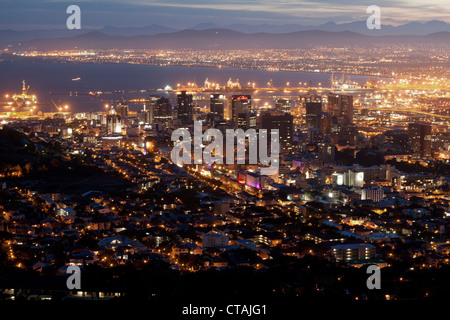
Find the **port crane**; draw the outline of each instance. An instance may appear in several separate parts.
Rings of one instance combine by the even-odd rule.
[[[4,101],[0,101],[0,111],[7,112],[32,112],[36,110],[40,106],[55,106],[57,113],[68,109],[68,106],[58,107],[56,103],[51,98],[51,102],[39,102],[36,95],[28,93],[30,86],[27,86],[25,79],[22,82],[22,92],[19,94],[13,94],[11,97],[8,93],[3,96],[8,100]]]

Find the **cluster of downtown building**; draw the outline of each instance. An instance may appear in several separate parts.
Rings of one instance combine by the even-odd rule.
[[[227,129],[278,129],[280,137],[280,164],[278,172],[271,176],[261,175],[257,165],[244,164],[216,165],[193,165],[194,171],[222,182],[232,190],[260,197],[265,191],[278,192],[284,188],[298,190],[290,194],[290,200],[312,201],[316,199],[303,191],[316,189],[321,190],[325,196],[321,198],[322,203],[329,208],[344,205],[353,201],[369,201],[380,203],[399,197],[407,199],[433,187],[438,188],[445,185],[447,177],[421,173],[408,174],[399,170],[393,165],[382,164],[365,167],[361,165],[343,166],[336,161],[336,151],[348,149],[354,150],[354,154],[358,153],[361,135],[355,120],[362,116],[355,117],[354,97],[349,94],[331,92],[324,95],[311,91],[299,96],[298,107],[290,99],[274,98],[274,107],[268,109],[252,108],[252,96],[248,94],[232,94],[228,96],[222,93],[212,93],[209,97],[209,112],[202,112],[196,103],[192,94],[182,91],[174,101],[164,97],[150,96],[150,103],[136,113],[136,119],[143,131],[134,142],[143,148],[144,153],[150,148],[161,156],[169,159],[170,150],[173,145],[170,139],[171,132],[178,128],[187,128],[193,131],[193,121],[202,121],[204,130],[208,128],[219,128],[223,133]],[[408,123],[406,130],[387,130],[382,135],[383,145],[395,146],[402,152],[387,152],[383,154],[385,160],[395,159],[399,161],[418,161],[426,165],[436,154],[432,147],[432,126],[427,123]],[[124,131],[123,122],[127,123],[129,113],[127,105],[118,103],[103,120],[111,134],[102,137],[102,148],[120,147],[124,139],[130,139],[130,134],[121,135]],[[246,150],[250,146],[246,140]]]
[[[311,91],[299,96],[298,107],[290,99],[274,98],[274,106],[270,108],[252,108],[252,96],[248,94],[234,94],[227,96],[222,93],[212,93],[209,98],[209,112],[202,112],[192,95],[183,90],[174,101],[164,97],[150,96],[150,104],[145,106],[143,110],[137,112],[137,120],[144,128],[139,145],[143,147],[145,153],[148,145],[167,158],[173,145],[169,138],[172,131],[178,128],[187,128],[193,131],[193,121],[202,121],[204,131],[208,128],[219,128],[223,133],[227,129],[278,129],[280,138],[280,168],[276,175],[267,177],[260,175],[256,165],[236,165],[222,166],[231,174],[221,178],[232,184],[236,182],[239,190],[243,188],[253,194],[259,194],[263,191],[277,191],[282,186],[299,187],[308,185],[307,181],[318,181],[319,186],[351,187],[355,193],[348,198],[342,195],[328,199],[333,203],[356,199],[381,201],[387,193],[383,188],[387,186],[397,190],[420,190],[444,184],[444,177],[434,177],[428,174],[406,174],[389,165],[381,165],[366,167],[356,164],[351,167],[341,166],[336,162],[336,151],[350,148],[357,152],[361,136],[355,120],[361,116],[355,117],[354,100],[353,95],[333,92],[323,95]],[[448,142],[441,150],[433,149],[432,144],[433,137],[431,124],[419,122],[408,123],[406,130],[387,130],[381,135],[383,145],[398,146],[399,152],[386,152],[385,160],[393,159],[426,163],[437,157],[437,151],[445,153],[448,148]],[[106,117],[106,124],[111,135],[113,146],[120,146],[120,133],[124,133],[123,118],[127,122],[128,106],[118,103],[116,111],[112,110]],[[214,175],[214,165],[197,165],[195,170]],[[103,141],[103,146],[108,149],[111,145]],[[246,150],[250,146],[246,140]],[[110,140],[107,135],[103,139]]]
[[[171,134],[175,129],[186,128],[193,132],[193,121],[202,121],[203,131],[209,128],[218,128],[224,133],[228,129],[256,129],[279,130],[280,142],[280,164],[278,172],[270,177],[261,175],[257,165],[248,164],[248,154],[246,164],[212,165],[204,164],[192,166],[198,171],[254,195],[260,195],[265,191],[277,191],[284,187],[310,187],[313,180],[313,186],[326,191],[327,195],[333,195],[328,202],[344,204],[354,199],[380,201],[393,190],[420,190],[444,184],[445,177],[438,177],[420,173],[414,174],[405,174],[391,165],[378,165],[367,167],[356,164],[352,166],[341,166],[336,160],[336,152],[347,149],[354,150],[354,154],[358,153],[361,136],[355,120],[361,118],[361,114],[355,117],[354,100],[353,95],[333,92],[323,95],[311,91],[299,96],[297,107],[290,99],[274,98],[274,106],[269,108],[253,108],[251,94],[232,94],[227,96],[223,93],[213,93],[209,95],[209,107],[207,112],[197,105],[193,95],[182,90],[174,99],[151,95],[140,112],[130,111],[127,104],[120,102],[111,105],[108,113],[77,114],[76,117],[88,119],[88,127],[93,130],[83,138],[84,145],[105,150],[116,149],[131,144],[147,154],[150,150],[169,160],[172,146]],[[426,164],[438,154],[432,148],[433,133],[431,124],[416,122],[407,124],[407,130],[387,130],[381,136],[383,146],[394,147],[394,152],[383,153],[385,160],[395,159],[399,161],[419,161]],[[439,151],[441,155],[448,152],[448,143]],[[313,200],[303,194],[302,200]],[[246,151],[250,141],[246,140]],[[344,193],[341,188],[348,188]]]
[[[339,150],[359,151],[361,143],[358,122],[364,115],[355,113],[355,97],[349,94],[332,92],[322,95],[312,91],[298,96],[298,106],[288,99],[274,97],[273,108],[254,108],[251,94],[212,93],[208,95],[209,107],[205,113],[197,104],[193,94],[182,90],[173,100],[162,96],[149,96],[141,110],[131,111],[126,101],[111,102],[106,112],[76,113],[73,118],[82,121],[82,125],[69,127],[70,116],[54,114],[53,119],[17,121],[9,124],[19,129],[28,126],[28,131],[43,139],[60,139],[72,154],[93,151],[97,166],[107,172],[117,172],[137,186],[132,191],[139,193],[159,185],[167,193],[183,190],[201,189],[204,184],[215,188],[213,192],[198,192],[200,207],[194,210],[176,201],[159,204],[113,199],[104,193],[88,192],[82,195],[90,203],[85,208],[104,217],[93,219],[83,216],[86,225],[79,227],[74,225],[76,201],[60,193],[40,194],[32,190],[12,191],[25,203],[35,196],[40,196],[49,213],[54,208],[56,216],[40,221],[44,231],[57,237],[78,236],[87,230],[97,230],[102,235],[97,248],[68,252],[68,264],[100,263],[104,268],[137,261],[145,263],[156,257],[167,261],[175,268],[185,271],[198,271],[212,267],[221,268],[244,265],[260,269],[266,267],[275,248],[286,256],[300,258],[308,254],[357,267],[367,264],[377,264],[384,268],[401,257],[392,249],[408,242],[411,246],[406,253],[410,259],[423,258],[416,268],[425,268],[449,262],[449,243],[447,233],[449,209],[448,175],[434,175],[426,173],[406,173],[389,164],[343,166],[335,159]],[[270,176],[261,175],[257,165],[244,164],[216,165],[199,164],[187,166],[183,169],[170,166],[171,133],[178,128],[193,130],[193,121],[202,121],[204,128],[233,129],[278,129],[280,136],[280,163],[278,172]],[[374,155],[383,155],[385,160],[416,161],[427,166],[434,158],[432,126],[426,123],[409,123],[406,130],[388,130],[383,135],[383,144],[402,151],[394,154],[373,149]],[[19,212],[7,212],[3,230],[18,235],[27,236],[40,228],[24,223]],[[168,234],[176,234],[188,225],[194,228],[196,236],[182,237],[169,248],[161,251],[157,245],[169,239]],[[237,248],[249,249],[257,253],[258,260],[251,262],[230,253]],[[120,236],[120,231],[146,229],[146,237],[133,239]],[[32,266],[36,270],[41,270],[53,262],[51,250]],[[292,234],[287,227],[294,221],[311,222],[308,228]],[[126,209],[134,214],[123,217],[118,213]],[[111,258],[102,255],[107,249],[115,252]],[[354,217],[350,212],[359,209],[363,214]],[[290,223],[277,223],[277,218],[287,219]],[[142,165],[141,159],[150,160],[149,164]],[[443,210],[444,215],[436,216],[437,210]],[[158,224],[151,219],[159,216]],[[428,234],[428,238],[421,238],[421,234]],[[314,245],[301,246],[303,242]]]

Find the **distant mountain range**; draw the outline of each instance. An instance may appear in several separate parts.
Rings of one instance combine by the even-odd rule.
[[[157,34],[170,33],[175,32],[181,30],[178,29],[162,26],[155,24],[143,27],[117,27],[107,26],[100,30],[103,33],[110,35],[130,36],[141,35],[152,35]]]
[[[100,31],[105,34],[110,35],[128,36],[145,35],[150,35],[168,33],[179,31],[179,29],[171,28],[154,24],[143,27],[119,27],[107,26],[101,29],[83,28],[79,30],[58,29],[52,30],[38,30],[26,31],[4,30],[0,30],[0,42],[15,41],[26,41],[39,38],[61,38],[84,34],[96,31]]]
[[[450,31],[450,24],[443,21],[434,20],[425,23],[411,22],[403,25],[395,26],[387,24],[382,24],[381,29],[369,30],[366,25],[366,21],[361,21],[337,24],[333,22],[330,22],[316,26],[295,24],[277,25],[264,24],[260,25],[236,24],[225,26],[219,26],[211,22],[198,24],[191,29],[201,30],[222,28],[247,33],[257,33],[261,32],[268,33],[289,33],[293,32],[314,30],[335,32],[348,31],[369,35],[425,35],[438,32],[446,31]]]
[[[271,33],[257,33],[249,34],[227,29],[209,29],[205,30],[184,30],[175,32],[150,35],[126,36],[110,35],[97,31],[90,32],[70,37],[58,38],[42,38],[21,42],[20,47],[26,49],[48,50],[65,49],[179,49],[185,48],[200,49],[271,49],[275,48],[286,49],[306,48],[319,45],[341,47],[355,45],[366,46],[403,44],[450,44],[450,32],[440,32],[427,35],[385,36],[368,36],[363,34],[347,31],[337,32],[321,31],[317,30],[275,34]]]
[[[366,21],[361,21],[337,24],[333,22],[330,22],[316,26],[296,24],[275,25],[267,24],[254,25],[244,24],[236,24],[225,26],[219,26],[212,22],[202,23],[187,29],[194,30],[225,29],[236,31],[247,34],[258,33],[273,33],[278,34],[317,30],[322,31],[339,32],[348,31],[362,34],[382,36],[389,35],[427,35],[433,33],[446,31],[450,32],[450,24],[443,21],[434,20],[425,23],[411,22],[403,25],[395,26],[387,24],[382,24],[381,30],[369,30],[366,26]],[[80,30],[69,30],[65,29],[45,30],[20,31],[10,30],[0,30],[0,42],[15,41],[25,41],[40,38],[60,38],[83,34],[95,31],[98,31],[108,35],[124,36],[154,35],[159,34],[172,33],[183,30],[175,28],[153,24],[142,27],[122,27],[106,26],[100,29],[84,28]]]

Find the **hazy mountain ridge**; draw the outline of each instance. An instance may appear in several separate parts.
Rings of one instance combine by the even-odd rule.
[[[382,23],[381,29],[369,30],[366,25],[366,21],[359,21],[348,23],[344,23],[338,24],[334,22],[329,22],[316,26],[296,24],[275,25],[265,24],[259,25],[235,24],[221,27],[211,22],[207,23],[203,23],[195,26],[191,29],[200,30],[219,28],[223,28],[238,31],[245,33],[257,33],[261,32],[268,33],[287,33],[301,31],[317,30],[334,32],[345,31],[350,31],[370,35],[426,35],[432,33],[443,31],[450,31],[450,24],[443,21],[434,20],[423,23],[417,22],[412,22],[397,26]]]
[[[317,30],[292,32],[280,34],[260,33],[249,34],[227,29],[210,29],[206,30],[185,30],[162,34],[130,36],[115,36],[96,31],[65,38],[46,38],[30,40],[22,43],[21,48],[42,50],[73,49],[179,49],[187,48],[198,49],[271,49],[275,48],[286,49],[307,48],[313,46],[342,46],[357,45],[364,46],[405,43],[410,44],[450,44],[450,32],[445,31],[422,36],[398,36],[394,35],[386,36],[369,36],[349,31],[333,32]]]
[[[141,27],[129,27],[107,26],[99,29],[87,28],[83,28],[80,30],[56,29],[52,30],[32,30],[28,31],[0,30],[0,42],[17,41],[26,41],[41,38],[61,38],[84,34],[94,31],[99,31],[107,35],[126,36],[151,35],[171,33],[184,30],[195,30],[200,31],[214,29],[224,29],[236,31],[247,34],[262,33],[269,33],[280,34],[296,32],[317,30],[334,32],[345,31],[349,31],[369,35],[425,35],[445,31],[450,31],[450,24],[443,21],[434,20],[423,23],[417,22],[411,22],[397,26],[382,23],[381,30],[369,30],[366,25],[366,21],[359,21],[348,23],[338,23],[330,22],[316,26],[297,24],[286,24],[282,25],[266,24],[255,25],[243,24],[234,24],[226,26],[219,26],[212,22],[201,23],[187,29],[182,29],[154,24]]]

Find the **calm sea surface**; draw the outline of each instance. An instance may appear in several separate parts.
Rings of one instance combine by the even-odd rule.
[[[274,86],[285,86],[287,82],[294,86],[298,86],[298,82],[307,83],[311,82],[314,87],[320,83],[328,88],[330,74],[285,71],[245,70],[230,68],[168,66],[161,66],[118,64],[54,63],[9,63],[0,63],[0,101],[5,101],[4,94],[21,93],[22,80],[26,80],[32,94],[36,94],[40,102],[54,100],[58,105],[69,104],[72,112],[96,111],[102,110],[104,104],[114,99],[127,98],[143,98],[150,94],[140,92],[103,95],[98,98],[80,95],[76,96],[69,96],[70,92],[86,93],[99,91],[108,92],[119,90],[143,90],[164,88],[168,85],[174,88],[180,83],[196,82],[198,86],[202,86],[206,78],[213,82],[217,82],[224,86],[228,78],[239,79],[241,86],[253,81],[258,86],[266,86],[267,82],[272,80]],[[351,76],[352,80],[364,84],[368,76]],[[43,106],[38,108],[43,111],[51,111],[51,106]],[[80,78],[80,81],[72,81],[76,78]],[[293,91],[292,96],[299,95]],[[158,93],[165,96],[164,92]],[[141,107],[135,105],[136,109]]]

